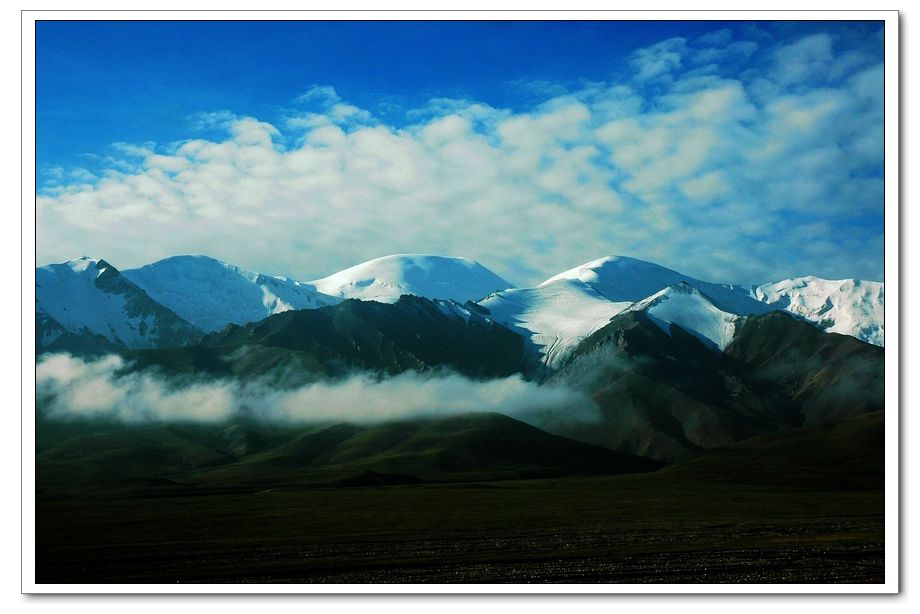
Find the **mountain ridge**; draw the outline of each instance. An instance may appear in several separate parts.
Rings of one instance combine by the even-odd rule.
[[[315,308],[338,303],[341,299],[323,294],[310,285],[285,278],[251,272],[209,257],[200,255],[181,255],[163,259],[142,267],[125,271],[125,276],[147,291],[149,295],[207,333],[218,331],[229,324],[245,324],[288,310]]]
[[[393,303],[405,294],[443,301],[441,307],[459,314],[458,309],[486,310],[490,318],[525,338],[533,369],[549,373],[585,338],[605,325],[612,317],[679,283],[698,289],[718,311],[739,317],[776,310],[787,311],[826,331],[847,334],[876,345],[884,346],[884,283],[858,280],[825,280],[811,276],[752,286],[712,283],[698,280],[656,264],[624,256],[607,256],[554,275],[534,288],[516,288],[478,263],[464,258],[411,254],[398,254],[367,261],[310,283],[248,271],[206,256],[175,256],[120,273],[122,278],[141,291],[153,302],[204,333],[218,332],[228,325],[243,325],[284,311],[321,308],[353,298]],[[70,288],[49,292],[54,284],[40,283],[50,269],[82,275],[99,260],[84,258],[36,269],[37,293],[37,351],[91,347],[95,338],[100,349],[154,347],[181,344],[194,338],[194,334],[147,339],[137,331],[141,324],[125,324],[125,316],[98,297],[88,298]],[[727,323],[723,333],[693,330],[722,348],[729,342]],[[89,301],[82,311],[85,322],[68,317],[67,302]],[[705,313],[689,313],[670,316],[682,320],[686,330],[694,329],[690,321],[706,322]],[[112,334],[112,329],[127,328],[120,336]]]

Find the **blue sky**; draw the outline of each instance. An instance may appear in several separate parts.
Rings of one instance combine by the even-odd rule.
[[[881,279],[883,264],[882,25],[850,22],[380,22],[40,22],[38,26],[36,90],[39,265],[88,252],[125,269],[176,253],[206,253],[250,269],[308,279],[390,252],[432,252],[472,257],[522,286],[590,260],[613,253],[645,258],[705,279],[751,283],[804,274]]]
[[[80,154],[97,153],[114,141],[171,141],[187,137],[187,117],[204,110],[225,109],[262,118],[275,116],[310,84],[331,84],[352,103],[366,108],[388,102],[411,108],[435,97],[470,98],[521,110],[534,101],[515,81],[569,82],[577,79],[603,79],[634,49],[672,35],[702,33],[719,26],[710,22],[642,25],[618,23],[444,22],[421,25],[413,22],[215,22],[211,23],[153,22],[39,22],[37,44],[38,156],[46,164],[78,165]]]

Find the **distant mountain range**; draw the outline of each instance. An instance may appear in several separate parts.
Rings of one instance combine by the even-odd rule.
[[[652,263],[624,257],[602,258],[562,273],[533,288],[514,288],[478,263],[466,259],[403,254],[377,259],[309,283],[252,273],[204,256],[178,256],[122,273],[106,261],[86,257],[36,269],[36,352],[69,352],[80,356],[117,352],[128,358],[128,368],[177,375],[272,381],[285,388],[365,372],[381,378],[405,372],[454,372],[475,380],[518,376],[545,385],[574,389],[593,398],[600,418],[590,422],[569,419],[564,412],[532,424],[552,434],[625,454],[670,463],[734,442],[882,411],[884,403],[884,284],[854,280],[830,281],[807,277],[757,286],[706,283]]]
[[[553,276],[534,288],[516,288],[480,264],[463,258],[408,254],[376,259],[308,283],[250,272],[205,256],[175,256],[123,273],[104,260],[85,257],[36,269],[37,352],[67,350],[83,353],[94,350],[162,348],[186,345],[204,334],[257,321],[282,312],[333,306],[347,299],[392,303],[404,295],[477,305],[481,314],[523,336],[531,361],[551,370],[574,349],[575,345],[620,313],[655,301],[650,314],[661,322],[675,323],[723,349],[732,338],[738,316],[758,315],[775,310],[784,310],[827,331],[849,335],[878,346],[884,345],[884,283],[804,277],[756,286],[742,286],[704,282],[649,262],[623,257],[602,258]],[[687,287],[697,291],[693,299],[685,298]]]

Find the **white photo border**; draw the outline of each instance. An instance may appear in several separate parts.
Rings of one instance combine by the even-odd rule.
[[[21,592],[31,594],[379,594],[731,594],[891,594],[900,592],[900,517],[900,440],[901,411],[899,346],[900,200],[899,115],[899,15],[897,11],[602,11],[504,11],[380,11],[215,11],[211,10],[167,11],[23,11],[21,15],[22,71],[21,142],[22,273],[21,490],[22,515]],[[45,20],[230,20],[247,21],[270,20],[562,20],[669,21],[729,20],[850,21],[873,20],[884,22],[885,76],[885,277],[886,293],[885,396],[889,414],[899,418],[885,420],[885,582],[881,584],[302,584],[194,584],[172,585],[148,584],[38,584],[35,580],[35,394],[34,299],[36,170],[35,165],[35,22]]]

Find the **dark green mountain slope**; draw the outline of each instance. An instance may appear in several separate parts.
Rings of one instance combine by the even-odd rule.
[[[226,489],[241,490],[296,487],[306,485],[345,485],[478,480],[548,476],[610,474],[649,471],[662,467],[662,463],[597,447],[553,435],[500,414],[473,414],[435,419],[423,419],[368,426],[342,424],[320,427],[284,427],[248,424],[221,426],[170,425],[126,426],[81,423],[69,434],[53,423],[44,425],[45,435],[37,453],[37,490],[41,497],[71,496],[80,492],[147,492]]]
[[[704,346],[698,339],[672,324],[669,335],[641,312],[628,312],[613,318],[609,324],[584,341],[554,379],[589,389],[604,416],[601,426],[565,425],[550,430],[586,441],[671,462],[688,458],[701,450],[806,424],[855,416],[883,409],[883,350],[850,337],[825,333],[788,315],[778,312],[746,318],[724,354]]]
[[[783,312],[773,312],[762,316],[745,319],[733,342],[726,348],[726,355],[748,386],[760,396],[768,398],[777,405],[786,403],[797,411],[805,424],[843,418],[884,409],[884,349],[858,340],[850,336],[824,332]]]
[[[300,469],[306,459],[311,466],[334,468],[341,472],[360,474],[367,471],[416,476],[427,480],[464,479],[484,479],[582,474],[607,474],[648,471],[659,468],[661,464],[632,455],[615,452],[552,435],[502,414],[469,414],[432,420],[399,421],[371,427],[354,427],[350,433],[340,425],[309,436],[307,445],[302,441],[247,459],[247,463],[261,466],[266,463]],[[330,444],[330,437],[342,438],[335,446]],[[310,457],[319,448],[324,448],[321,454]],[[319,438],[326,446],[316,446]],[[308,456],[302,454],[305,446]]]
[[[423,298],[405,295],[393,304],[348,300],[340,304],[317,309],[285,312],[245,326],[233,326],[204,338],[200,344],[192,347],[134,352],[129,355],[142,367],[157,366],[172,372],[194,373],[198,372],[245,377],[271,376],[287,382],[299,383],[320,377],[343,375],[358,370],[389,374],[412,370],[447,368],[472,377],[501,377],[520,372],[523,365],[523,342],[520,336],[473,312],[461,312],[452,304],[436,303]]]
[[[691,483],[714,483],[723,482],[766,485],[788,488],[811,488],[839,492],[854,490],[881,490],[884,484],[884,412],[872,412],[835,422],[828,422],[774,434],[761,436],[707,451],[684,463],[666,468],[661,474],[662,479],[683,479]]]

